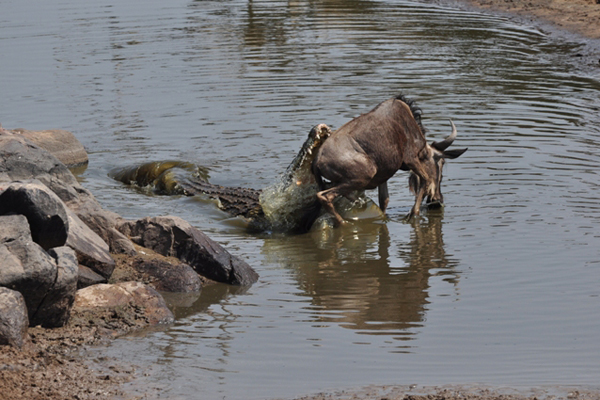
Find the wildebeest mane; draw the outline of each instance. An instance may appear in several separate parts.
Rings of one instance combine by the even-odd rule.
[[[413,117],[417,123],[424,136],[426,134],[426,130],[422,124],[421,117],[423,112],[421,108],[417,106],[415,101],[407,97],[403,94],[399,94],[394,98],[401,101],[408,105]]]

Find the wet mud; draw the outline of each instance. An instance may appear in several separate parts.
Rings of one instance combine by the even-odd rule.
[[[90,358],[86,350],[92,346],[101,345],[114,337],[112,332],[98,326],[88,326],[84,327],[72,325],[68,327],[53,329],[29,328],[29,340],[21,350],[7,346],[0,346],[0,398],[13,400],[72,399],[95,399],[120,397],[124,395],[120,385],[132,379],[134,368],[124,366],[123,362],[106,358]],[[106,316],[97,316],[99,320],[106,320]],[[130,396],[125,398],[134,399]]]
[[[455,385],[436,387],[419,387],[415,385],[408,386],[373,386],[352,391],[348,390],[302,397],[298,397],[297,400],[339,400],[343,399],[364,400],[370,399],[387,400],[537,400],[548,399],[557,400],[561,399],[572,400],[596,400],[600,398],[600,392],[593,390],[579,390],[571,388],[548,387],[546,388],[521,390],[505,388],[495,389],[479,386],[463,386]]]

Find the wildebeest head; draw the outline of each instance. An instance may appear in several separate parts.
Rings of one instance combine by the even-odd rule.
[[[428,196],[426,201],[429,206],[439,206],[443,205],[443,196],[441,192],[441,183],[443,175],[443,168],[446,159],[453,159],[458,157],[464,153],[468,148],[462,149],[447,150],[457,136],[457,130],[451,119],[452,133],[442,141],[438,142],[432,142],[431,145],[427,144],[420,154],[420,158],[422,165],[426,171],[429,179],[424,181],[412,171],[409,177],[409,188],[416,196],[419,191],[424,191],[424,196]]]

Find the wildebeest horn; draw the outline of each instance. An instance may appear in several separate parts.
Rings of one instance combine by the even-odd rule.
[[[440,151],[443,151],[447,149],[453,142],[456,139],[457,135],[457,131],[455,126],[452,120],[450,119],[448,120],[450,121],[452,128],[452,133],[446,138],[443,141],[439,142],[433,142],[431,146]]]

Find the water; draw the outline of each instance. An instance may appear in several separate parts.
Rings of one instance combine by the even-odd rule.
[[[139,366],[144,372],[130,389],[148,390],[161,398],[248,399],[291,397],[321,390],[375,384],[411,384],[480,383],[516,386],[561,385],[596,385],[600,380],[600,187],[597,167],[600,163],[599,76],[580,71],[572,61],[582,45],[501,18],[409,1],[299,1],[291,2],[235,1],[148,1],[50,2],[4,1],[0,7],[0,49],[3,56],[0,78],[0,122],[7,128],[47,129],[60,128],[73,131],[90,152],[90,166],[80,179],[106,207],[128,218],[172,214],[184,217],[258,270],[261,281],[249,288],[211,287],[175,307],[177,323],[162,331],[116,340],[107,352]],[[470,148],[461,158],[447,162],[442,189],[447,206],[443,211],[430,212],[410,224],[401,220],[413,204],[403,172],[390,181],[389,221],[366,220],[335,231],[296,236],[248,234],[210,202],[192,198],[152,196],[127,188],[107,176],[112,167],[174,158],[207,166],[212,183],[259,188],[271,184],[296,154],[310,128],[320,122],[336,127],[401,91],[419,102],[430,138],[438,140],[450,133],[448,116],[456,123],[459,134],[454,146]]]

